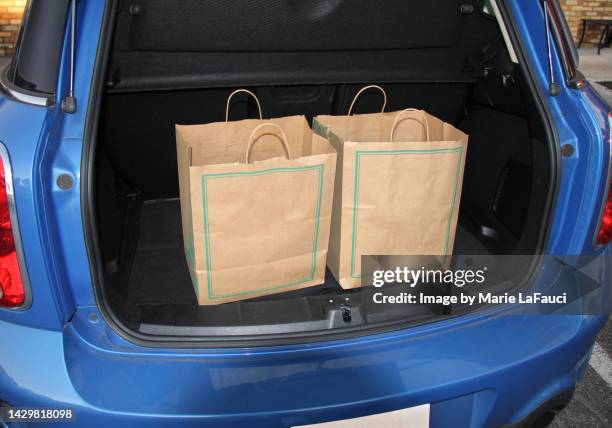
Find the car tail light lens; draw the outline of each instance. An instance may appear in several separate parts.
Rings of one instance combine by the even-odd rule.
[[[23,306],[26,301],[26,292],[19,262],[18,250],[15,239],[15,231],[17,226],[13,208],[13,204],[12,179],[10,165],[6,151],[3,146],[0,146],[0,306],[13,308]]]
[[[608,193],[603,207],[600,225],[597,237],[598,244],[603,245],[610,243],[612,240],[612,173],[609,173]],[[612,148],[612,111],[608,115],[610,144]],[[609,168],[612,171],[612,150],[611,152]]]
[[[606,244],[612,241],[612,192],[609,191],[602,218],[600,229],[598,235],[598,244]]]

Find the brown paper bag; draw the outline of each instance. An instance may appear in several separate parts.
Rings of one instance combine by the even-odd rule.
[[[178,165],[184,245],[199,304],[211,305],[304,288],[324,283],[330,225],[336,154],[332,146],[323,138],[313,133],[303,115],[265,120],[251,120],[176,127]]]
[[[356,100],[369,86],[361,90],[353,101],[348,116],[319,116],[314,119],[313,129],[328,139],[338,154],[328,266],[342,287],[347,289],[361,286],[361,255],[452,255],[460,199],[468,136],[452,126],[422,111],[411,109],[390,113],[350,115]]]

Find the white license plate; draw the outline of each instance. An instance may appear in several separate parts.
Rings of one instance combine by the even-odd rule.
[[[391,427],[422,428],[428,428],[429,424],[430,404],[426,404],[418,406],[390,412],[349,419],[335,421],[316,424],[297,426],[292,428],[368,428]]]

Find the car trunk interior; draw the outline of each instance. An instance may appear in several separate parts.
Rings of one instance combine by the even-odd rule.
[[[388,96],[387,112],[411,107],[423,109],[470,135],[455,249],[455,254],[533,254],[540,251],[553,174],[552,148],[522,67],[512,61],[497,20],[481,0],[399,0],[375,1],[316,0],[304,2],[282,0],[206,1],[133,0],[120,2],[116,16],[95,147],[94,194],[98,244],[105,279],[100,285],[107,309],[128,328],[139,333],[166,336],[234,336],[300,334],[411,321],[422,322],[449,311],[438,305],[397,305],[393,307],[366,305],[371,289],[342,290],[328,271],[325,285],[217,306],[198,306],[185,258],[182,241],[174,124],[198,124],[224,121],[227,96],[236,88],[246,88],[257,94],[265,118],[292,115],[345,115],[356,92],[366,84],[381,84]],[[254,102],[241,95],[234,98],[229,120],[257,117]],[[383,102],[380,93],[367,92],[356,102],[355,113],[379,112]],[[337,315],[347,301],[353,310],[350,323]]]

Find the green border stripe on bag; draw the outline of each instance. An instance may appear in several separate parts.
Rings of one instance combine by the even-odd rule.
[[[450,238],[451,224],[454,213],[455,203],[461,166],[461,160],[463,156],[463,147],[454,147],[456,148],[412,150],[384,150],[356,151],[355,168],[354,195],[353,221],[352,236],[351,265],[351,278],[360,278],[363,276],[355,272],[356,249],[358,210],[359,177],[360,169],[360,160],[361,156],[371,155],[422,154],[440,154],[459,153],[456,172],[450,213],[448,222],[445,249],[445,256],[448,251],[448,245]]]
[[[194,275],[193,272],[195,269],[195,255],[194,244],[193,221],[192,212],[191,197],[188,200],[188,217],[189,231],[187,247],[187,261],[188,263],[190,276],[195,286],[196,297],[199,299],[199,292],[198,279],[197,275]],[[191,189],[190,180],[187,180],[188,193],[191,194]]]
[[[206,174],[202,175],[202,194],[203,204],[205,245],[208,293],[209,299],[220,299],[229,298],[264,292],[286,288],[314,280],[316,269],[316,255],[318,247],[318,240],[323,187],[324,165],[319,163],[318,165],[297,167],[275,168],[258,171],[231,172],[227,173]],[[208,225],[207,179],[211,178],[221,178],[241,176],[247,176],[262,175],[275,173],[299,172],[312,170],[319,171],[318,184],[318,195],[316,209],[316,216],[312,256],[312,264],[310,276],[302,280],[286,284],[255,290],[223,295],[214,295],[212,283],[212,266],[210,256],[210,247]]]

